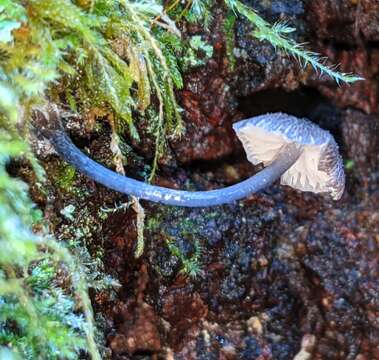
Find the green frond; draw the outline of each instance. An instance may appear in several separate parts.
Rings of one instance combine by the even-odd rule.
[[[225,0],[226,3],[235,13],[243,16],[251,22],[256,27],[252,34],[261,41],[267,41],[275,47],[283,50],[288,54],[292,55],[301,63],[305,65],[311,65],[313,69],[320,72],[320,74],[326,74],[337,82],[337,84],[343,83],[352,83],[363,79],[362,77],[351,74],[336,71],[336,67],[326,65],[323,59],[319,54],[306,50],[302,44],[298,44],[294,41],[286,37],[286,35],[295,31],[295,29],[291,27],[286,23],[281,22],[271,25],[250,8],[237,0]]]
[[[192,255],[188,257],[181,251],[179,246],[177,246],[172,238],[167,238],[166,243],[171,255],[177,257],[181,261],[182,265],[181,272],[191,277],[192,278],[196,278],[201,272],[201,267],[200,260],[202,255],[203,249],[199,241],[195,240],[193,244],[194,250]]]
[[[213,17],[210,9],[213,5],[214,1],[210,0],[192,0],[189,9],[185,14],[186,19],[191,22],[202,23],[205,29],[208,29],[213,19]]]

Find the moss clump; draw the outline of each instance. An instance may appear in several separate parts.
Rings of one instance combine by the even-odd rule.
[[[1,309],[0,316],[0,343],[5,344],[25,359],[36,359],[40,358],[53,359],[63,358],[70,359],[77,359],[77,351],[87,349],[85,337],[86,320],[81,314],[76,312],[76,303],[72,296],[64,292],[58,284],[67,274],[63,275],[62,269],[50,259],[46,258],[29,267],[29,275],[23,279],[23,291],[19,285],[20,278],[10,280],[8,276],[2,280],[8,279],[6,288],[2,283],[1,290],[3,294],[0,298]]]
[[[335,70],[335,66],[329,66],[325,63],[323,58],[316,53],[305,49],[303,45],[297,43],[288,37],[288,34],[292,33],[297,30],[284,22],[277,22],[276,24],[272,25],[267,22],[252,9],[238,0],[225,0],[226,5],[237,14],[252,23],[254,27],[253,36],[262,41],[266,41],[272,44],[277,49],[282,49],[285,53],[293,56],[305,65],[311,65],[314,70],[318,71],[322,74],[324,73],[333,79],[338,83],[353,83],[359,80],[363,80],[363,78],[352,74],[342,73]]]
[[[72,190],[74,183],[76,175],[76,171],[75,168],[67,164],[62,163],[59,168],[58,175],[57,184],[60,189],[66,192],[70,192]]]
[[[189,45],[181,61],[182,67],[185,70],[195,67],[201,66],[205,64],[212,57],[213,53],[213,46],[204,41],[199,34],[191,37],[189,41]]]
[[[0,141],[0,245],[2,249],[0,253],[0,348],[5,346],[23,359],[56,359],[64,357],[68,359],[76,359],[80,350],[87,350],[95,360],[100,358],[94,339],[94,326],[90,303],[87,293],[87,286],[82,268],[67,250],[47,235],[44,224],[40,222],[41,216],[28,197],[26,184],[9,176],[5,167],[10,156],[21,155],[26,148],[22,142],[10,139],[2,130]],[[38,233],[32,233],[32,227],[40,229]],[[63,276],[67,285],[62,287]]]
[[[201,271],[201,267],[200,263],[201,259],[202,249],[200,242],[197,240],[193,240],[193,250],[192,254],[185,254],[177,244],[173,238],[167,237],[166,239],[166,243],[171,255],[179,259],[182,265],[181,269],[180,271],[186,275],[195,278],[199,275]]]
[[[228,59],[229,63],[229,67],[232,72],[235,69],[236,61],[235,57],[233,53],[235,37],[234,39],[234,27],[236,22],[236,18],[232,12],[229,12],[224,22],[224,30],[226,41],[225,40],[226,50],[226,55]]]
[[[188,214],[186,209],[179,209],[171,207],[156,209],[153,214],[148,214],[145,227],[145,231],[150,240],[150,243],[155,243],[163,240],[165,245],[168,250],[166,254],[158,254],[165,259],[157,262],[165,262],[165,270],[157,266],[155,271],[164,276],[172,276],[171,271],[167,272],[167,264],[178,264],[180,273],[195,279],[201,272],[201,261],[203,249],[203,240],[198,231],[198,224],[196,220],[188,218]]]

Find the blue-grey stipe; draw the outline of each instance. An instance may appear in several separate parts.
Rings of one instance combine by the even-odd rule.
[[[220,189],[205,191],[185,191],[166,188],[149,184],[123,176],[106,168],[88,157],[75,146],[65,132],[61,130],[54,130],[50,136],[50,141],[59,155],[78,170],[93,180],[109,188],[122,193],[135,196],[139,198],[163,204],[186,207],[207,207],[225,204],[241,199],[259,191],[269,186],[275,181],[289,168],[294,164],[301,154],[301,150],[293,145],[287,146],[278,158],[274,162],[258,173],[248,179],[234,185]]]

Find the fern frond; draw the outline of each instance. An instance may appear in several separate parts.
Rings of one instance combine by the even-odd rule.
[[[304,44],[298,44],[293,40],[286,37],[286,35],[295,31],[295,29],[291,27],[286,23],[281,22],[271,25],[262,18],[254,11],[250,8],[237,0],[225,0],[227,6],[231,8],[235,13],[243,16],[251,22],[256,27],[252,34],[261,41],[267,41],[277,48],[284,50],[288,54],[292,55],[301,63],[305,65],[311,65],[314,70],[320,72],[320,75],[325,74],[335,80],[337,84],[343,83],[353,83],[360,80],[365,80],[362,77],[347,73],[339,72],[337,71],[335,66],[326,65],[324,59],[318,54],[305,49]]]

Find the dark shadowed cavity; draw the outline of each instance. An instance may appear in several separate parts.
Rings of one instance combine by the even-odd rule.
[[[251,117],[267,113],[284,112],[301,118],[305,117],[316,123],[322,128],[330,131],[340,146],[341,142],[341,122],[342,120],[341,111],[323,97],[317,90],[305,87],[301,89],[289,92],[282,89],[267,90],[261,91],[246,97],[239,98],[239,110],[243,113],[245,118]]]

